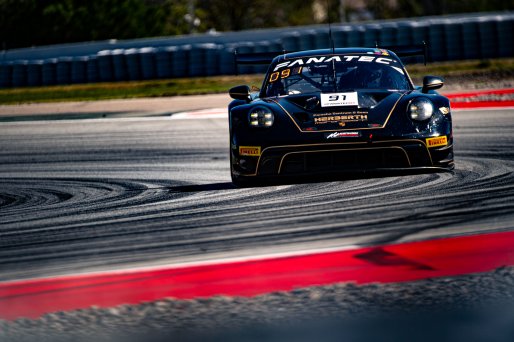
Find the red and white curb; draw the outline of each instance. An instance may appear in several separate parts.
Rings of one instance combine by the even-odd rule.
[[[510,109],[514,109],[514,100],[497,100],[489,101],[487,100],[469,101],[470,98],[492,95],[496,95],[498,96],[514,94],[514,88],[509,88],[505,89],[498,89],[488,90],[472,91],[456,93],[443,94],[450,99],[452,110],[465,110]]]
[[[93,306],[110,307],[125,304],[134,304],[170,297],[186,299],[219,295],[240,296],[253,296],[276,291],[288,291],[295,288],[331,284],[339,282],[354,282],[360,284],[376,282],[386,283],[412,281],[429,278],[451,276],[490,271],[502,266],[514,265],[514,231],[446,238],[414,242],[295,255],[272,256],[236,261],[209,262],[205,264],[107,272],[92,274],[74,275],[0,283],[0,318],[10,320],[22,317],[36,318],[46,313],[79,309]]]

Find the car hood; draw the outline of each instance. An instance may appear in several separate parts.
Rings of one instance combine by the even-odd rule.
[[[401,98],[408,91],[377,90],[357,91],[358,101],[358,106],[321,107],[321,94],[303,94],[280,97],[273,99],[291,118],[302,131],[338,130],[345,129],[379,128],[385,126],[390,115]]]

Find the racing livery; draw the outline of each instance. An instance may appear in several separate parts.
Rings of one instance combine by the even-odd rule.
[[[259,179],[280,176],[346,172],[351,171],[422,168],[453,169],[452,126],[449,100],[434,90],[443,86],[443,79],[433,76],[425,76],[422,88],[414,86],[399,56],[390,50],[374,48],[340,48],[297,52],[270,57],[251,55],[235,57],[238,63],[270,63],[261,89],[253,93],[247,85],[231,88],[230,95],[234,99],[229,106],[230,152],[232,181],[238,185],[250,184]]]

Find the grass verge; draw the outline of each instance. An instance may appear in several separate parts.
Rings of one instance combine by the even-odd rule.
[[[241,84],[261,86],[263,75],[221,76],[144,81],[87,84],[75,85],[0,89],[0,104],[12,104],[38,102],[89,101],[108,99],[115,99],[136,98],[221,93],[227,92],[229,88]],[[417,64],[407,66],[409,72],[415,82],[419,82],[423,75],[430,74],[446,77],[463,76],[478,74],[487,77],[487,73],[507,75],[514,75],[514,59],[496,59],[494,60],[481,60],[435,63],[426,66]]]

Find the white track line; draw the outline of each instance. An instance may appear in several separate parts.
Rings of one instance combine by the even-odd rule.
[[[264,254],[256,256],[248,256],[221,258],[212,260],[200,261],[196,261],[181,263],[165,264],[153,266],[130,267],[104,271],[90,272],[81,272],[45,277],[24,278],[11,280],[0,282],[1,285],[7,285],[11,283],[15,283],[30,282],[36,280],[46,279],[51,280],[58,280],[59,278],[80,277],[86,276],[90,277],[105,276],[116,274],[130,274],[143,272],[164,270],[177,269],[202,266],[208,266],[225,264],[243,262],[263,261],[283,258],[312,255],[324,253],[348,251],[364,248],[366,246],[354,245],[346,245],[346,246],[318,248],[295,251]]]
[[[228,113],[227,108],[223,107],[224,108],[216,108],[208,109],[193,111],[189,111],[176,113],[171,116],[171,119],[195,119],[218,118],[228,118]]]

